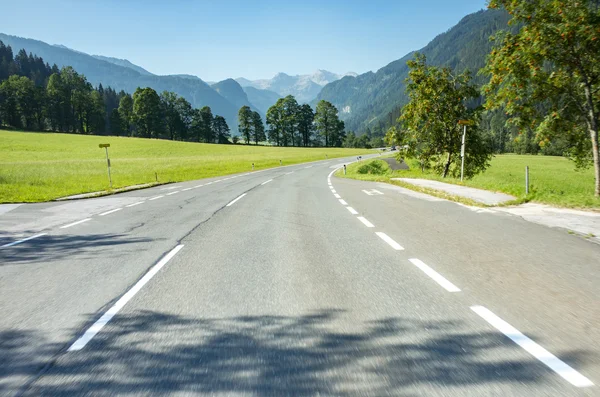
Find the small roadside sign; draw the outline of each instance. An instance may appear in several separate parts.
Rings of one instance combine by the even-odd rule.
[[[110,144],[99,144],[99,148],[106,148],[110,147]]]

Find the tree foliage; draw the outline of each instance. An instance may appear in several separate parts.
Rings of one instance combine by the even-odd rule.
[[[253,113],[249,106],[242,106],[239,110],[238,114],[238,118],[239,130],[246,144],[247,144],[251,141],[252,137],[253,124],[252,113]]]
[[[325,146],[341,146],[345,136],[344,127],[344,123],[338,118],[338,110],[331,103],[324,100],[320,100],[317,105],[315,115],[315,129],[319,136],[322,137]]]
[[[408,62],[410,70],[407,82],[407,91],[410,101],[403,109],[400,121],[407,132],[402,135],[402,143],[407,145],[406,156],[417,158],[423,168],[432,168],[444,177],[451,175],[455,177],[460,175],[460,156],[463,128],[459,123],[460,119],[473,121],[467,133],[465,169],[465,177],[469,178],[482,171],[488,166],[491,158],[491,149],[479,130],[479,109],[466,107],[466,102],[479,96],[478,90],[471,83],[470,73],[466,71],[455,76],[449,68],[441,68],[427,65],[425,55],[416,54],[415,59]]]
[[[31,130],[44,130],[89,134],[105,134],[148,137],[178,140],[194,140],[211,143],[227,143],[230,136],[230,131],[223,117],[213,115],[210,108],[194,109],[186,99],[170,91],[165,91],[159,95],[152,88],[138,88],[132,97],[123,91],[117,93],[113,88],[99,85],[96,89],[89,83],[84,75],[78,73],[71,67],[65,67],[59,70],[55,65],[51,67],[40,58],[21,50],[14,56],[10,46],[5,46],[0,40],[0,126]]]
[[[600,196],[600,160],[598,152],[598,132],[600,105],[600,13],[597,1],[589,0],[568,1],[546,0],[492,0],[489,4],[490,8],[504,8],[512,17],[510,24],[520,26],[516,33],[503,32],[496,35],[496,46],[489,55],[484,71],[490,76],[490,82],[483,89],[487,96],[486,107],[490,109],[503,108],[513,124],[519,128],[521,133],[533,133],[541,148],[555,141],[563,141],[569,147],[568,153],[580,167],[593,162],[595,169],[595,195]]]

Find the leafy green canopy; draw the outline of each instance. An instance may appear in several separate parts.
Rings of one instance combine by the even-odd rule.
[[[598,118],[600,98],[600,7],[596,0],[559,1],[555,0],[491,0],[489,8],[504,8],[512,17],[510,25],[521,25],[517,33],[503,32],[496,36],[496,47],[488,57],[484,72],[490,76],[490,82],[483,88],[487,99],[485,106],[489,109],[504,108],[510,122],[520,128],[522,134],[532,130],[542,147],[558,139],[565,140],[569,148],[569,153],[579,167],[594,163],[596,180],[595,193],[600,196],[600,160],[598,156]]]
[[[470,84],[471,78],[468,70],[455,76],[449,68],[441,68],[427,65],[425,55],[416,54],[414,60],[407,61],[410,70],[407,82],[407,91],[410,99],[408,104],[404,106],[400,120],[405,130],[401,140],[406,147],[405,154],[419,160],[422,168],[432,168],[444,177],[450,175],[454,177],[460,175],[460,157],[463,128],[459,123],[460,120],[478,121],[480,116],[480,108],[468,108],[464,103],[479,96],[478,89]],[[490,147],[479,131],[478,122],[474,122],[468,129],[466,144],[465,165],[464,176],[469,178],[486,169],[491,158]]]

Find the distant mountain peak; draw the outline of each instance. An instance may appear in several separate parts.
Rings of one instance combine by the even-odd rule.
[[[281,96],[293,95],[300,103],[309,102],[315,98],[319,93],[322,87],[329,83],[338,80],[344,76],[322,69],[318,69],[311,74],[301,75],[292,75],[282,72],[277,73],[270,79],[249,80],[242,77],[235,79],[242,87],[251,87],[263,90],[269,90]]]

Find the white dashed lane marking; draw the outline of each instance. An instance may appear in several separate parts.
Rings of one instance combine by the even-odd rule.
[[[560,376],[576,387],[589,387],[594,385],[592,381],[584,376],[548,351],[489,310],[482,306],[472,306],[471,309],[491,325],[533,356],[554,371]]]
[[[91,218],[87,218],[85,219],[68,224],[60,227],[62,229],[68,228],[74,226],[88,221],[92,219]]]
[[[461,290],[452,283],[445,278],[423,262],[415,258],[413,258],[408,260],[412,263],[440,285],[449,292],[460,292]]]
[[[356,218],[361,221],[363,224],[369,228],[373,228],[375,226],[365,218],[361,216],[360,216]]]
[[[29,241],[36,238],[41,237],[47,234],[48,233],[40,233],[21,240],[16,241],[11,243],[5,244],[1,246],[2,248],[7,247],[9,247],[17,245],[27,241]]]
[[[376,235],[379,237],[394,249],[397,250],[404,250],[404,248],[386,234],[382,232],[376,232]]]
[[[126,305],[142,288],[145,284],[157,274],[159,270],[183,248],[183,245],[178,245],[166,255],[155,265],[129,290],[105,313],[79,338],[68,348],[68,351],[78,351],[84,348],[89,341]]]
[[[243,194],[239,196],[233,200],[229,203],[228,202],[227,206],[231,206],[232,205],[236,202],[242,198],[247,194],[245,193],[243,193]]]
[[[349,207],[346,207],[351,214],[356,215],[359,213],[351,207],[347,206]]]
[[[122,210],[122,208],[117,208],[112,210],[99,214],[99,216],[103,216],[111,214],[116,212]]]

